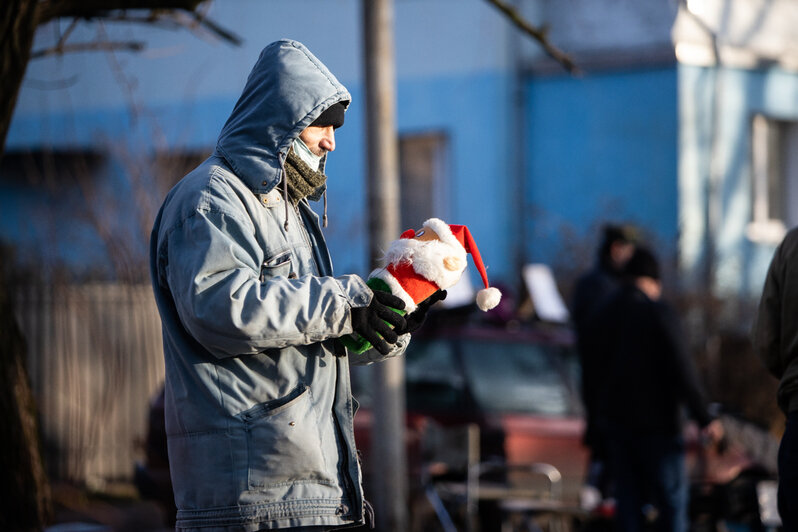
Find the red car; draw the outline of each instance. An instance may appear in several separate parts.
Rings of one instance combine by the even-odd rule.
[[[562,476],[562,501],[577,508],[587,466],[588,454],[582,443],[584,420],[579,391],[579,369],[572,330],[564,326],[503,324],[483,322],[461,315],[453,319],[426,324],[413,339],[405,356],[407,425],[406,444],[408,458],[411,500],[422,497],[422,469],[431,465],[422,459],[421,444],[429,425],[456,426],[472,423],[480,428],[480,461],[510,464],[546,463],[555,467]],[[687,464],[691,487],[691,520],[696,530],[711,529],[717,522],[736,523],[748,530],[762,530],[760,515],[767,513],[756,495],[761,483],[774,479],[773,472],[763,466],[743,443],[756,432],[760,441],[768,440],[765,433],[743,420],[723,415],[728,437],[717,446],[707,446],[701,441],[694,425],[686,426]],[[355,417],[356,441],[363,455],[364,478],[367,485],[373,466],[370,455],[372,417],[369,367],[352,366],[353,391],[362,406]],[[582,523],[611,518],[601,509],[581,515]]]
[[[501,326],[458,319],[436,324],[432,315],[430,321],[413,339],[405,356],[407,427],[407,449],[410,472],[411,499],[421,490],[422,466],[420,445],[430,421],[443,427],[475,424],[479,429],[480,461],[508,464],[546,463],[555,467],[562,477],[562,499],[576,506],[587,463],[587,453],[582,444],[584,425],[583,412],[578,393],[579,373],[572,332],[567,327],[521,326]],[[362,406],[355,417],[356,442],[363,455],[364,475],[367,484],[372,467],[370,453],[372,416],[368,367],[352,366],[354,394]]]

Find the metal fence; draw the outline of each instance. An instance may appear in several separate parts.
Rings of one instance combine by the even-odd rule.
[[[143,458],[149,402],[163,380],[164,376],[160,320],[150,285],[89,284],[77,286],[31,286],[18,288],[16,295],[17,319],[27,342],[28,366],[32,387],[38,404],[48,471],[52,479],[83,483],[92,488],[102,490],[111,482],[132,480],[135,460]]]

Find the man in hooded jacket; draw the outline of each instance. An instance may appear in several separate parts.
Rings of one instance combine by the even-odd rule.
[[[222,130],[214,154],[171,189],[155,221],[151,242],[151,276],[163,326],[165,361],[165,415],[171,473],[177,510],[177,530],[329,529],[363,524],[368,518],[353,432],[354,407],[350,389],[349,363],[369,363],[402,354],[410,338],[406,320],[388,307],[400,309],[405,305],[391,294],[373,291],[356,275],[335,276],[319,221],[307,200],[319,200],[324,190],[326,153],[335,149],[334,129],[341,125],[351,96],[331,72],[299,42],[284,40],[269,44],[262,52],[233,111]],[[335,338],[355,332],[371,341],[375,348],[359,355],[347,352]]]

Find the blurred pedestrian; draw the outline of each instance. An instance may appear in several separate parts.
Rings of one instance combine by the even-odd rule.
[[[798,228],[793,228],[784,238],[776,250],[769,267],[752,333],[753,346],[772,374],[780,380],[777,395],[778,404],[787,417],[778,455],[778,507],[784,531],[798,531]]]
[[[687,407],[690,416],[698,422],[705,436],[713,440],[721,439],[722,429],[719,421],[714,420],[707,407],[694,365],[688,355],[676,313],[672,307],[661,299],[660,269],[656,257],[644,247],[637,247],[624,270],[624,282],[602,311],[597,323],[599,349],[609,362],[604,397],[608,427],[607,435],[616,506],[616,523],[622,532],[640,531],[645,522],[644,509],[650,503],[657,511],[656,530],[682,532],[687,530],[688,487],[684,453],[683,428],[683,407]]]
[[[589,339],[588,331],[600,308],[604,305],[620,284],[622,270],[634,251],[636,235],[633,227],[621,225],[606,225],[603,229],[603,236],[598,251],[596,263],[593,268],[579,278],[576,284],[572,301],[572,315],[577,337],[577,348],[581,367],[582,397],[586,412],[586,428],[583,440],[590,451],[590,457],[586,484],[599,492],[593,496],[589,490],[583,493],[583,504],[589,507],[598,503],[600,499],[610,495],[610,482],[607,472],[607,453],[605,439],[603,435],[605,423],[601,415],[599,406],[600,390],[604,383],[607,364],[599,355]]]
[[[410,335],[396,333],[388,324],[404,330],[408,322],[391,308],[404,309],[403,301],[387,292],[373,291],[356,274],[335,277],[319,218],[308,203],[320,199],[325,190],[327,154],[335,149],[335,129],[342,125],[351,95],[303,44],[285,39],[266,46],[251,72],[242,94],[220,134],[214,154],[172,188],[158,214],[151,239],[151,276],[163,326],[165,361],[165,411],[168,453],[177,508],[176,528],[182,530],[325,529],[359,525],[371,519],[361,486],[361,474],[354,438],[349,363],[367,363],[402,354]],[[355,332],[375,346],[361,354],[348,353],[335,339]]]

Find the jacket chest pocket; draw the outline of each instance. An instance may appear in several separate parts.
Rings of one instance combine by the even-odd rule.
[[[250,489],[261,489],[293,483],[299,481],[320,481],[335,482],[328,474],[319,429],[319,419],[313,407],[310,387],[301,386],[285,397],[257,405],[241,415],[247,432],[248,472],[248,481]]]
[[[276,256],[263,262],[261,266],[260,275],[260,281],[265,282],[271,279],[282,276],[291,279],[297,278],[297,274],[293,265],[291,251],[286,251],[276,255]]]

